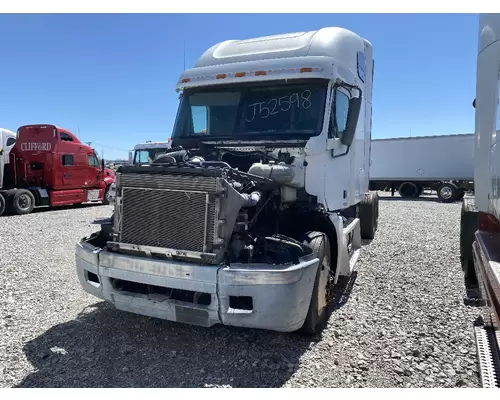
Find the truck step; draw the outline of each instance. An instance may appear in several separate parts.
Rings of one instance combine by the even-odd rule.
[[[488,326],[481,325],[474,327],[479,364],[479,368],[481,384],[482,388],[500,388],[500,352],[499,348],[500,340],[500,331]]]

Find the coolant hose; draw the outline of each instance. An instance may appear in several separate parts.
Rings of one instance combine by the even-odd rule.
[[[256,206],[261,199],[262,195],[260,191],[255,191],[249,194],[242,194],[244,201],[243,207],[252,207]]]

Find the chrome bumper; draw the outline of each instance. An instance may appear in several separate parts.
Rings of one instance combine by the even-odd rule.
[[[208,327],[219,324],[287,332],[295,331],[302,326],[307,314],[319,261],[316,257],[305,259],[298,264],[290,266],[281,266],[262,264],[240,264],[229,267],[222,266],[190,264],[176,261],[143,258],[109,252],[93,246],[84,239],[76,244],[76,270],[82,288],[90,294],[114,304],[117,309],[143,315],[184,323]]]

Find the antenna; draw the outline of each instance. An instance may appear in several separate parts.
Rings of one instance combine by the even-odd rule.
[[[80,133],[80,129],[78,124],[78,138],[81,139]]]
[[[183,45],[183,70],[187,69],[186,68],[186,42],[184,38]]]

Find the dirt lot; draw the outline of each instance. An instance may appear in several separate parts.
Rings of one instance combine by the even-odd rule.
[[[459,204],[441,204],[430,198],[404,202],[397,198],[381,198],[379,229],[374,240],[364,246],[354,278],[347,289],[348,296],[338,298],[328,326],[322,336],[312,341],[290,334],[220,327],[208,329],[182,325],[121,312],[82,291],[75,274],[74,247],[77,240],[97,229],[92,220],[109,216],[112,210],[110,206],[96,206],[38,212],[25,216],[0,217],[0,387],[205,387],[210,386],[257,387],[305,386],[310,387],[478,387],[478,381],[472,325],[478,310],[463,305],[464,287],[459,258]]]

